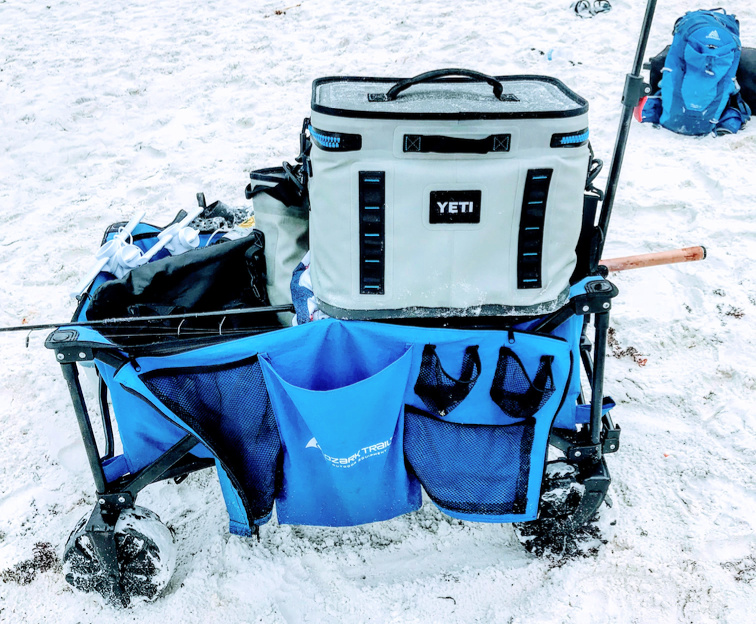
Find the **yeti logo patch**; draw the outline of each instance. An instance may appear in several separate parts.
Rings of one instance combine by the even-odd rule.
[[[467,190],[463,191],[431,191],[430,196],[429,224],[446,224],[465,223],[472,224],[480,222],[481,200],[481,190]]]

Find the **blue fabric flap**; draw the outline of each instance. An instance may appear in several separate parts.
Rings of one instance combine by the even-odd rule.
[[[591,404],[584,404],[575,406],[575,420],[577,424],[588,424],[590,421]],[[605,397],[604,404],[602,408],[602,415],[607,413],[617,405],[607,397]]]
[[[480,505],[450,508],[447,492],[470,487],[469,476],[454,481],[452,473],[442,479],[444,501],[439,502],[445,512],[466,519],[499,522],[531,520],[536,517],[549,431],[560,406],[574,419],[574,394],[580,390],[572,367],[580,333],[581,318],[558,329],[564,337],[543,336],[519,331],[485,331],[421,328],[368,322],[325,320],[167,356],[142,358],[122,368],[114,381],[142,395],[172,419],[186,425],[139,380],[161,370],[163,376],[204,367],[234,367],[257,354],[277,424],[283,452],[281,481],[276,500],[279,523],[343,526],[383,520],[417,509],[421,503],[421,490],[416,476],[408,473],[405,465],[406,405],[427,412],[427,406],[414,391],[426,345],[433,345],[445,371],[455,378],[465,378],[460,368],[471,346],[481,361],[475,364],[475,381],[446,417],[446,422],[467,428],[465,435],[480,445],[475,458],[480,464],[481,481],[473,486],[486,493],[485,479],[508,479],[497,485],[500,500],[491,503],[478,496]],[[225,492],[236,531],[244,532],[238,508],[239,498],[228,490],[235,479],[223,478]],[[524,417],[504,404],[520,391],[527,413]],[[244,397],[245,387],[221,387],[218,391]],[[532,385],[548,391],[539,400],[528,394]],[[430,440],[422,429],[415,428],[415,440]],[[512,365],[498,372],[505,351]],[[505,391],[505,396],[491,394],[496,383]],[[457,442],[448,437],[443,443],[454,449]],[[469,474],[458,466],[458,475]],[[538,373],[548,367],[547,376]]]
[[[403,397],[413,353],[409,348],[399,359],[367,378],[354,380],[354,373],[345,379],[355,382],[341,387],[333,387],[330,367],[341,368],[335,359],[351,361],[355,354],[338,348],[328,357],[330,345],[321,345],[326,354],[316,364],[299,362],[295,372],[282,368],[279,361],[260,356],[284,449],[283,482],[277,502],[278,522],[335,526],[353,525],[383,520],[417,509],[421,502],[419,485],[406,472],[403,453]],[[353,361],[352,371],[370,367],[371,361]],[[299,387],[285,380],[290,374],[298,379]],[[376,352],[372,363],[382,355]]]

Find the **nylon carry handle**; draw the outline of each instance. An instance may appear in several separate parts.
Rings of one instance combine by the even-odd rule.
[[[430,71],[398,82],[385,93],[372,93],[368,94],[368,101],[373,102],[383,102],[394,101],[400,93],[410,87],[421,83],[435,80],[441,78],[455,76],[461,76],[470,78],[474,81],[481,81],[486,82],[493,87],[493,94],[495,98],[504,101],[512,101],[511,95],[503,96],[503,85],[494,77],[471,70],[451,68]]]
[[[434,135],[421,135],[405,134],[403,140],[403,152],[408,153],[470,154],[485,154],[491,152],[508,152],[510,148],[511,134],[493,135],[480,139]]]

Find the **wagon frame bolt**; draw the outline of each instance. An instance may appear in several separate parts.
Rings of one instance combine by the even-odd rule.
[[[610,303],[608,302],[604,302],[603,304],[603,308],[605,309],[609,309],[610,305]]]
[[[123,503],[125,502],[125,497],[121,496],[118,497],[118,502]]]
[[[85,359],[86,357],[86,353],[84,352],[79,352],[79,354],[78,354],[80,359]]]
[[[65,357],[63,353],[58,353],[56,357],[60,361],[64,360]]]
[[[98,501],[99,504],[101,505],[105,504],[105,500],[104,498],[100,498]]]
[[[579,457],[583,454],[582,453],[580,450],[576,450],[574,454],[575,457]]]
[[[590,309],[591,308],[587,305],[584,305],[582,309],[584,312],[588,312]]]

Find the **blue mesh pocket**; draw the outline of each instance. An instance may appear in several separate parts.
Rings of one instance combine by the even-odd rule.
[[[172,412],[201,436],[202,440],[218,459],[232,482],[244,505],[250,524],[266,519],[271,513],[280,478],[282,449],[278,430],[258,358],[254,357],[228,364],[186,368],[162,369],[139,376],[146,387]]]
[[[407,406],[405,416],[405,457],[431,499],[443,510],[460,514],[479,516],[495,516],[524,513],[527,501],[530,455],[533,443],[535,419],[527,418],[521,421],[500,425],[465,424],[446,421]]]
[[[414,389],[415,394],[420,398],[428,411],[437,416],[446,416],[458,406],[471,392],[480,374],[481,364],[477,346],[470,346],[466,348],[462,359],[459,377],[455,378],[445,370],[437,353],[435,345],[426,344],[423,351],[420,371]]]
[[[428,375],[428,371],[443,371],[438,361],[424,355],[425,375],[422,366],[415,390],[422,389],[426,395],[445,400],[443,409],[437,409],[438,401],[431,404],[422,396],[425,410],[407,405],[405,416],[405,457],[429,496],[440,508],[452,515],[466,519],[488,521],[510,521],[502,517],[526,514],[531,473],[540,463],[532,459],[538,419],[551,420],[554,411],[543,410],[557,390],[553,372],[554,355],[528,356],[529,368],[533,367],[531,379],[520,357],[511,348],[502,346],[495,359],[489,355],[487,365],[466,349],[459,380],[444,374]],[[544,421],[540,427],[538,453],[542,454],[543,436],[548,430]]]
[[[521,361],[514,351],[503,346],[500,350],[495,374],[490,393],[491,398],[505,414],[513,418],[528,418],[533,416],[542,408],[555,392],[555,387],[552,371],[553,356],[541,356],[536,374],[531,382]]]

